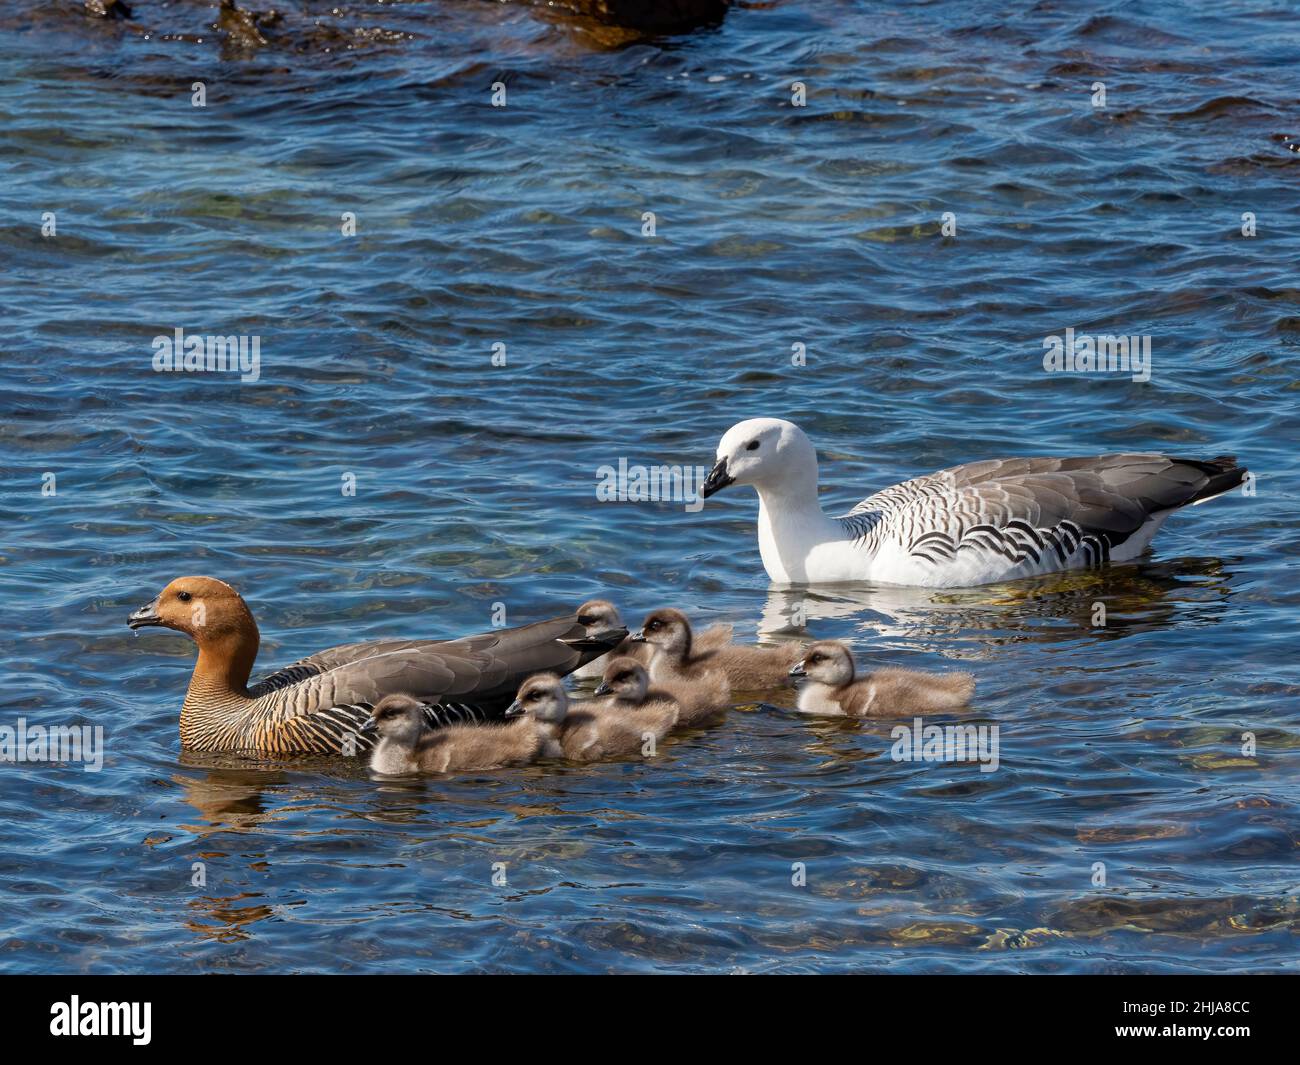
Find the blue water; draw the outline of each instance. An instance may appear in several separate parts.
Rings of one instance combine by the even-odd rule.
[[[491,3],[358,4],[323,37],[277,39],[254,53],[220,43],[206,5],[137,6],[136,25],[0,0],[0,119],[4,129],[1,599],[7,632],[1,722],[84,723],[106,730],[103,771],[49,764],[0,766],[0,969],[25,972],[796,971],[1000,972],[1271,971],[1296,968],[1300,702],[1294,502],[1300,325],[1296,199],[1300,24],[1290,3],[786,3],[732,10],[720,26],[669,39],[613,41],[587,26]],[[667,603],[756,639],[806,608],[809,634],[852,640],[863,663],[971,669],[980,684],[967,720],[1001,727],[1001,767],[893,762],[889,727],[803,719],[780,691],[668,746],[655,764],[556,765],[413,783],[377,783],[347,760],[277,763],[179,752],[176,723],[194,651],[175,633],[128,634],[124,618],[174,575],[220,576],[243,591],[264,633],[258,672],[360,637],[457,635],[490,627],[494,602],[521,624],[606,594],[632,619]],[[969,591],[771,590],[757,557],[753,492],[730,489],[693,513],[682,503],[599,503],[596,469],[628,462],[706,465],[731,422],[758,414],[793,418],[819,443],[828,509],[916,473],[991,456],[1159,449],[1203,458],[1233,451],[1259,476],[1254,496],[1231,495],[1173,518],[1139,565]],[[1152,377],[1044,373],[1043,338],[1065,331],[1152,336]],[[260,336],[260,375],[154,372],[152,340],[179,327],[190,333]],[[791,107],[791,82],[807,85],[807,107]]]

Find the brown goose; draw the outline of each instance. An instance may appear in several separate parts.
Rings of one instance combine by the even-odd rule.
[[[572,615],[452,640],[389,640],[345,645],[318,652],[268,676],[250,688],[248,683],[259,646],[259,630],[243,598],[230,586],[215,578],[197,576],[174,579],[155,599],[128,616],[129,627],[164,626],[191,636],[200,652],[180,714],[181,748],[192,750],[246,750],[277,755],[295,753],[357,753],[369,749],[374,740],[359,730],[376,704],[387,694],[407,694],[432,707],[426,712],[432,725],[500,716],[523,679],[539,670],[565,674],[616,646],[627,630],[594,635]]]

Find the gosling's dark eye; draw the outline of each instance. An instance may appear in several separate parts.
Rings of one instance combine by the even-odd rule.
[[[617,676],[613,679],[617,683],[621,683],[625,682],[630,681],[632,675],[625,673]]]
[[[658,621],[652,621],[647,625],[647,629],[651,630],[651,631],[659,629],[661,627],[661,623]]]
[[[585,626],[593,624],[598,620],[595,615],[589,614],[581,614],[577,619],[579,623]]]
[[[820,654],[815,654],[808,659],[809,662],[814,664],[822,661],[824,657]]]
[[[751,451],[757,450],[761,443],[757,440],[753,440],[746,445],[746,450]]]
[[[188,602],[192,599],[192,595],[187,591],[181,591],[176,594],[178,599],[183,602]]]

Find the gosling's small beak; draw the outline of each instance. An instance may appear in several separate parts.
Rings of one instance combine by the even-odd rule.
[[[629,642],[636,643],[644,643],[646,640],[643,630],[638,630],[637,632],[630,634],[627,638]]]
[[[135,630],[141,627],[162,625],[162,621],[157,612],[160,597],[156,597],[151,601],[130,614],[127,620],[128,627]]]
[[[504,716],[508,718],[521,716],[527,712],[519,701],[516,700],[509,705],[505,711]]]
[[[378,722],[373,714],[366,718],[360,727],[360,732],[368,734],[376,731]]]
[[[577,650],[608,650],[618,645],[628,634],[628,630],[624,627],[614,627],[572,638],[561,638],[560,642]]]
[[[602,681],[594,691],[594,696],[602,696],[608,694],[612,690],[608,684]]]
[[[791,677],[806,677],[807,675],[804,662],[800,661],[791,668],[788,675]]]
[[[719,459],[710,472],[703,484],[701,494],[705,499],[734,482],[734,478],[727,472],[727,464],[725,459]]]

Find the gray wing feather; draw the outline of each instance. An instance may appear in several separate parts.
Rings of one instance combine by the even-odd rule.
[[[959,548],[963,540],[1007,554],[1022,552],[1027,543],[1037,550],[1075,548],[1080,539],[1092,537],[1104,542],[1106,550],[1126,540],[1154,514],[1203,499],[1239,484],[1246,473],[1229,455],[1212,460],[1179,459],[1156,454],[1111,454],[1089,457],[992,459],[955,467],[895,485],[865,499],[843,519],[848,527],[863,538],[896,540],[916,554],[928,549],[946,554]]]
[[[607,651],[609,647],[578,649],[559,641],[584,637],[585,629],[570,616],[453,640],[433,641],[382,641],[344,645],[311,655],[271,675],[249,691],[254,698],[267,697],[275,716],[282,719],[344,705],[372,705],[387,694],[404,693],[427,703],[455,699],[491,710],[506,704],[526,677],[545,670],[564,675]]]

